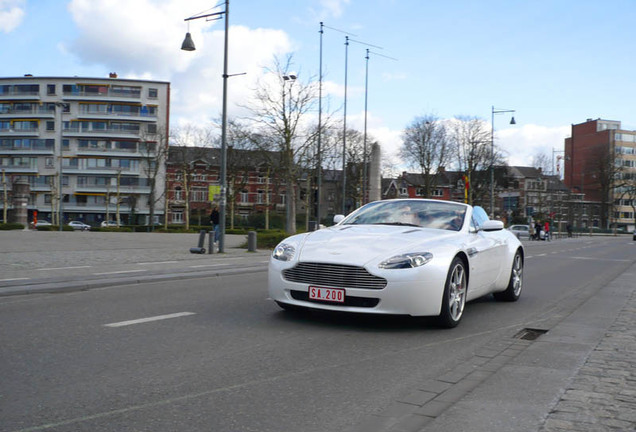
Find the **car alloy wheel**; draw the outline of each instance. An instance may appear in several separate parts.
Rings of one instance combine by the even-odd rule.
[[[441,325],[448,328],[454,327],[458,325],[463,314],[466,298],[467,280],[465,266],[464,262],[459,257],[455,257],[451,264],[449,272],[446,281],[442,306],[442,310],[439,319]]]
[[[495,299],[502,301],[517,301],[520,297],[523,285],[523,269],[524,265],[523,258],[520,251],[517,251],[514,257],[508,286],[506,290],[502,292],[494,293]]]

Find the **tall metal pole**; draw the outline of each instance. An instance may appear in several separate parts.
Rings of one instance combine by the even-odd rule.
[[[319,227],[321,222],[321,198],[322,176],[321,147],[322,125],[321,121],[322,111],[322,60],[323,38],[323,22],[320,22],[320,48],[319,71],[319,98],[318,103],[319,105],[318,122],[317,158],[317,186],[316,203],[317,209],[316,211],[317,227]]]
[[[347,108],[347,84],[348,62],[348,55],[349,37],[345,35],[345,66],[344,89],[344,109],[343,132],[342,174],[342,214],[346,214],[346,136],[347,128],[346,130]]]
[[[229,28],[229,0],[225,0],[225,10],[220,12],[198,15],[187,18],[183,21],[188,21],[202,18],[217,17],[224,14],[225,22],[224,49],[223,80],[222,107],[221,157],[220,176],[221,190],[219,218],[219,252],[224,253],[226,222],[227,186],[227,177],[226,173],[227,169],[227,91],[228,65],[228,50]],[[182,44],[181,49],[187,51],[193,51],[196,49],[192,40],[189,31],[185,39]]]
[[[490,215],[491,219],[494,219],[494,120],[495,114],[508,113],[514,113],[516,110],[507,110],[503,109],[497,110],[493,105],[491,108],[491,150],[490,173]],[[509,124],[516,124],[515,120],[513,116]]]
[[[369,55],[369,50],[367,47],[366,51],[365,82],[365,93],[364,116],[364,139],[363,162],[363,173],[362,196],[362,204],[366,204],[367,202],[368,189],[367,184],[367,161],[368,157],[367,144],[367,119],[368,97],[368,77]]]
[[[219,231],[219,253],[223,253],[225,248],[226,214],[227,181],[226,177],[227,165],[227,90],[228,68],[228,53],[229,19],[229,0],[225,0],[225,26],[224,49],[223,83],[222,106],[222,125],[221,148],[221,166],[220,170],[221,182],[221,193]]]
[[[491,114],[491,150],[490,173],[490,218],[494,220],[494,117],[495,109],[492,105]]]

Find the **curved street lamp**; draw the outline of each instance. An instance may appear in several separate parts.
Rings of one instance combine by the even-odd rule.
[[[221,158],[220,177],[221,186],[219,232],[219,253],[223,253],[225,248],[226,208],[227,181],[226,177],[227,163],[227,81],[228,75],[227,71],[228,61],[229,5],[229,0],[224,0],[225,7],[224,11],[213,13],[196,15],[183,20],[187,21],[204,18],[210,18],[219,19],[224,14],[225,22],[224,52],[223,79],[222,112]],[[181,49],[187,51],[193,51],[196,49],[190,33],[188,31],[182,44]]]
[[[496,109],[493,105],[492,107],[491,112],[491,152],[490,175],[490,215],[491,219],[494,219],[494,120],[495,114],[510,113],[515,113],[515,110]],[[514,116],[512,116],[509,124],[515,125],[516,123]]]

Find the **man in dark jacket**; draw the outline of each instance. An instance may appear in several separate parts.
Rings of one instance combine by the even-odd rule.
[[[219,225],[220,217],[219,212],[217,206],[214,206],[211,213],[210,218],[210,223],[212,224],[215,234],[214,238],[215,237],[214,241],[216,242],[218,241],[219,233]]]

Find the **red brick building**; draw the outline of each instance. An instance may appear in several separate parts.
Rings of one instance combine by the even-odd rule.
[[[166,166],[167,216],[168,224],[185,224],[187,213],[190,217],[190,224],[208,224],[212,207],[218,200],[218,195],[214,196],[216,188],[220,187],[220,149],[212,148],[171,146]],[[245,219],[254,214],[265,213],[268,208],[270,212],[285,212],[285,188],[278,177],[276,167],[279,161],[279,154],[275,152],[240,150],[229,148],[227,158],[227,182],[228,186],[226,212],[228,219],[228,227],[240,219]]]

